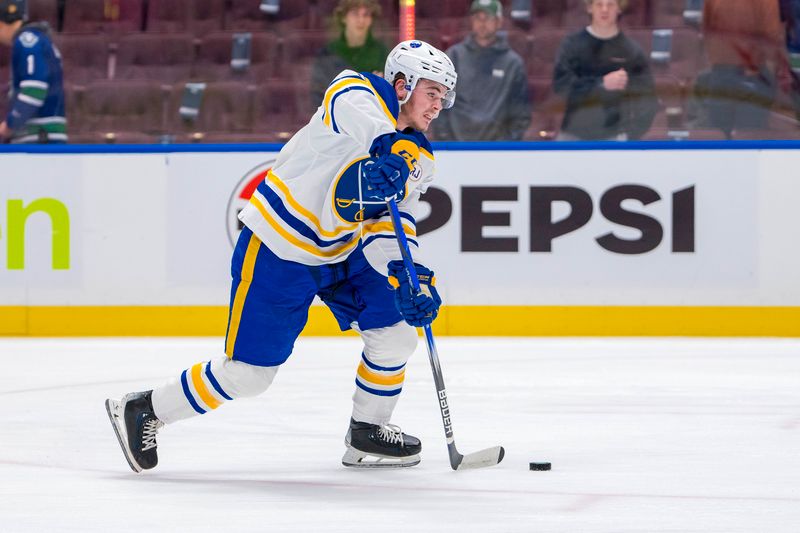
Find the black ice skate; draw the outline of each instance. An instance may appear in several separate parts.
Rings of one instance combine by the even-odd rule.
[[[157,452],[156,433],[164,424],[155,416],[151,399],[151,391],[126,394],[121,400],[107,399],[105,403],[108,414],[120,445],[131,468],[137,472],[155,467],[158,462]]]
[[[421,442],[415,437],[402,433],[399,427],[389,424],[383,426],[379,425],[356,421],[351,419],[350,426],[345,439],[346,451],[342,459],[343,465],[350,467],[375,468],[402,467],[414,466],[420,462]]]

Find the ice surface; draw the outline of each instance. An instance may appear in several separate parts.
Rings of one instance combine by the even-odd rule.
[[[360,348],[357,338],[301,339],[269,391],[256,399],[240,399],[209,414],[164,428],[159,435],[160,464],[154,471],[134,475],[123,457],[105,413],[103,399],[153,387],[193,364],[221,354],[222,339],[0,339],[0,532],[237,531],[635,532],[797,533],[800,529],[800,340],[735,339],[437,339],[459,451],[464,454],[497,444],[506,447],[505,461],[494,468],[453,472],[450,468],[431,375],[423,342],[409,364],[404,391],[393,421],[423,441],[422,463],[417,467],[386,471],[345,469],[340,462]],[[551,461],[552,472],[529,472],[530,461]]]

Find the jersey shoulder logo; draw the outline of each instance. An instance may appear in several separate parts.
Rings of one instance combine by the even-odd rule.
[[[20,42],[24,47],[29,48],[33,47],[39,41],[39,37],[34,33],[30,31],[25,31],[20,34],[18,38]]]

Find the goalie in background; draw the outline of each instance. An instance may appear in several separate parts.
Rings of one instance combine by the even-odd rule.
[[[451,107],[455,98],[456,71],[447,55],[423,41],[406,41],[393,48],[386,61],[383,79],[369,72],[341,71],[329,85],[322,103],[310,120],[282,149],[274,166],[239,216],[244,225],[233,254],[230,308],[224,356],[196,364],[166,384],[149,391],[126,394],[121,400],[106,400],[107,411],[129,465],[136,472],[157,466],[156,432],[164,425],[208,412],[233,399],[261,394],[268,388],[305,325],[312,300],[317,296],[329,307],[342,330],[355,329],[365,342],[356,374],[352,413],[345,439],[346,451],[342,461],[346,466],[413,466],[420,461],[421,442],[389,423],[404,382],[406,362],[419,342],[415,328],[432,323],[441,304],[432,271],[419,263],[417,273],[422,291],[412,290],[385,201],[390,197],[398,202],[405,233],[413,250],[418,251],[415,224],[420,196],[433,178],[434,155],[424,133],[443,108]]]

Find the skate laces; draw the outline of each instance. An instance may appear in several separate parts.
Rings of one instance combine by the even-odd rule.
[[[159,429],[164,426],[163,422],[156,418],[153,418],[146,421],[143,426],[142,437],[142,452],[157,447],[156,439],[156,435]]]
[[[379,438],[389,443],[403,444],[402,435],[401,429],[397,426],[392,424],[387,424],[379,427],[377,433]]]

